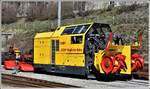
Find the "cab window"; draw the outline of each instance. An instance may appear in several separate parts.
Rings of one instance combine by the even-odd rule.
[[[65,28],[65,29],[63,33],[64,35],[67,34],[72,34],[72,33],[75,28],[76,27],[69,27]]]
[[[86,32],[90,25],[91,24],[87,25],[81,25],[69,27],[66,27],[62,34],[63,35],[75,34],[79,34],[84,33]]]
[[[81,44],[82,42],[82,36],[72,36],[71,39],[71,44]]]

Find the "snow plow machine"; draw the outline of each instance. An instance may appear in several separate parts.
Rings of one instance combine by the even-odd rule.
[[[49,72],[56,73],[70,74],[79,75],[89,76],[94,74],[97,78],[101,75],[109,76],[110,75],[132,75],[133,72],[136,72],[142,70],[144,66],[144,60],[142,56],[139,52],[142,46],[142,33],[139,33],[137,39],[138,41],[136,45],[135,45],[113,44],[113,34],[109,25],[108,24],[100,23],[87,23],[83,24],[80,24],[65,26],[58,27],[54,32],[49,32],[37,33],[34,38],[34,60],[33,62],[35,71],[42,70]]]

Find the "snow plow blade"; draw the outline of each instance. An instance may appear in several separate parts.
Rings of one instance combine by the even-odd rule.
[[[16,61],[12,59],[8,60],[5,60],[4,63],[4,68],[7,69],[12,69],[16,67]]]
[[[27,71],[32,72],[34,71],[33,65],[28,63],[22,62],[20,62],[19,65],[19,70],[23,71]]]

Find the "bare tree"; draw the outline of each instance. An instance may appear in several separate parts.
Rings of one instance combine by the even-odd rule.
[[[3,2],[2,5],[2,23],[9,23],[13,22],[17,20],[16,16],[17,10],[16,3],[10,2]]]

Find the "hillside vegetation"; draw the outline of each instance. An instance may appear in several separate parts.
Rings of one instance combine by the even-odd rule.
[[[97,10],[88,11],[84,13],[82,13],[82,16],[75,17],[70,19],[63,19],[62,21],[62,25],[66,25],[79,23],[94,22],[108,23],[111,27],[113,32],[117,32],[122,34],[124,35],[124,39],[129,43],[130,38],[129,37],[135,32],[139,30],[142,30],[143,32],[143,42],[142,53],[145,59],[148,60],[148,4],[136,5],[138,4],[134,4],[130,6],[123,6],[110,8]],[[53,20],[49,20],[41,21],[35,20],[31,22],[25,20],[27,19],[23,18],[14,23],[8,24],[3,24],[3,30],[1,31],[8,32],[15,32],[15,34],[14,38],[10,39],[9,43],[11,44],[13,43],[17,44],[15,45],[20,48],[25,52],[31,48],[32,48],[33,44],[33,38],[35,34],[35,33],[39,32],[52,31],[57,27],[57,19]]]

